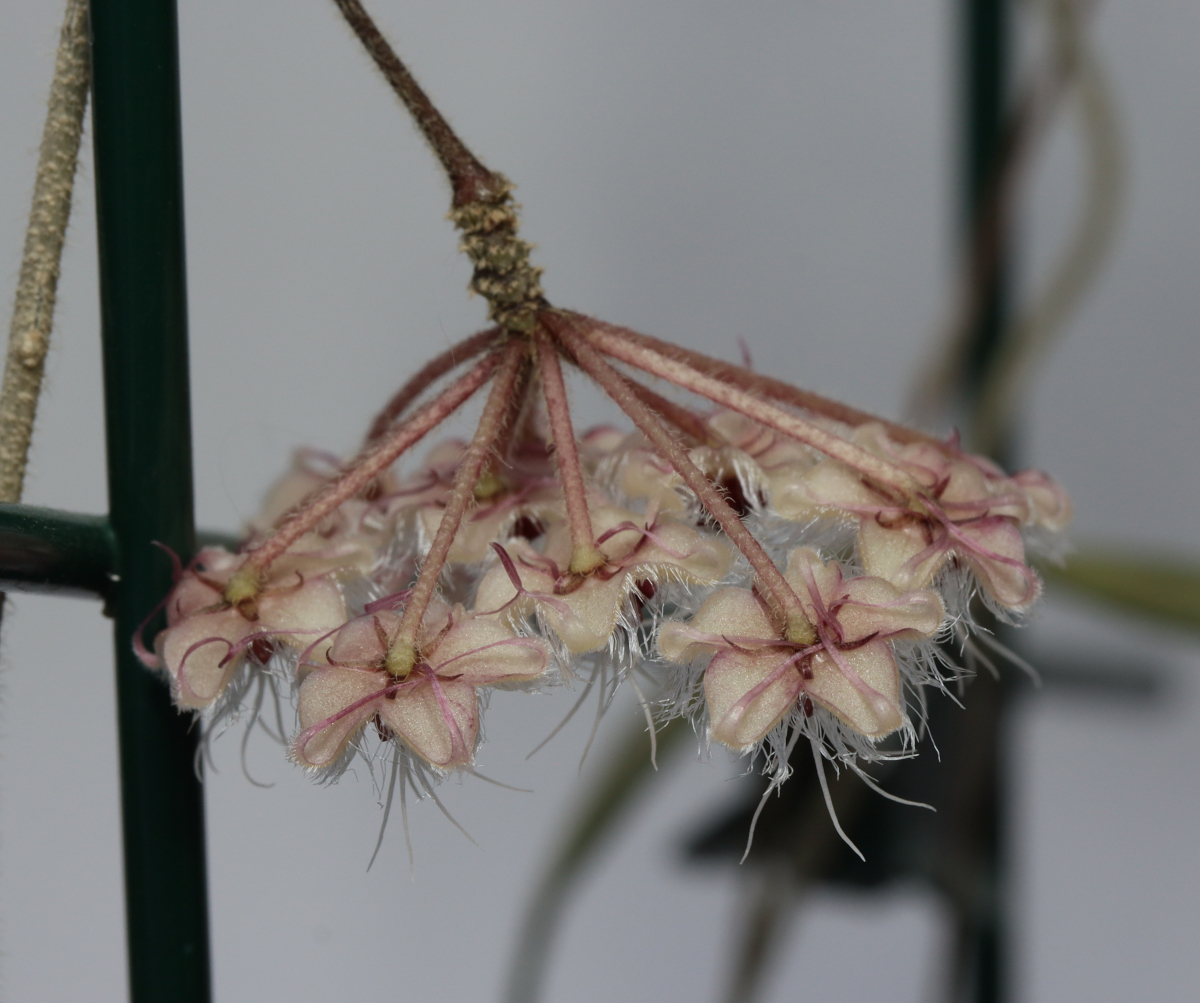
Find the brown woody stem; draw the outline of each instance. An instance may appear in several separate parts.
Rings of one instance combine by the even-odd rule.
[[[572,574],[587,575],[606,562],[605,556],[596,545],[587,502],[587,497],[572,424],[566,390],[556,347],[544,333],[537,338],[538,362],[554,446],[556,463],[562,483],[572,540],[572,555],[568,569]]]
[[[477,482],[505,423],[505,419],[511,408],[512,398],[527,357],[528,342],[514,338],[499,354],[500,364],[476,431],[457,472],[436,534],[405,608],[401,621],[387,653],[387,668],[393,675],[404,677],[412,670],[419,656],[417,641],[422,620],[436,589],[438,580],[446,563],[453,541],[468,507],[472,503]]]
[[[472,202],[493,201],[505,183],[484,166],[458,137],[386,40],[359,0],[334,0],[340,12],[373,59],[387,81],[406,107],[446,171],[453,190],[453,206],[459,206]]]
[[[630,388],[627,382],[573,326],[569,318],[543,314],[543,322],[566,347],[582,370],[588,373],[646,436],[663,457],[667,459],[731,541],[746,558],[754,572],[758,589],[778,619],[785,637],[793,643],[811,643],[815,635],[798,598],[779,570],[718,490],[691,461],[686,452],[673,438],[661,422]]]
[[[466,338],[428,362],[401,387],[376,417],[365,441],[370,444],[387,433],[393,422],[435,381],[461,364],[470,360],[483,352],[499,338],[501,330],[493,327]]]
[[[547,305],[540,284],[541,269],[531,265],[531,245],[519,237],[518,207],[511,197],[512,184],[500,174],[488,170],[457,137],[372,21],[358,0],[333,0],[411,114],[447,172],[453,191],[450,218],[464,236],[459,249],[468,255],[475,267],[470,287],[488,301],[490,318],[506,331],[527,334],[535,328],[537,311]]]
[[[225,599],[235,605],[258,594],[271,564],[302,536],[317,526],[343,503],[353,497],[392,464],[397,458],[445,420],[491,377],[504,356],[502,352],[494,352],[475,366],[407,421],[361,452],[340,475],[317,491],[280,525],[268,539],[250,551],[243,567],[230,579],[225,591]]]

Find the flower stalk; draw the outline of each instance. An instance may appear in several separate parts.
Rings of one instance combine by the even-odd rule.
[[[387,652],[387,669],[393,675],[403,679],[419,660],[417,637],[427,608],[433,597],[456,533],[471,502],[481,474],[501,431],[505,416],[511,405],[511,398],[528,351],[528,344],[520,339],[512,339],[505,349],[478,427],[454,480],[439,527],[408,601],[396,634]]]
[[[366,438],[368,445],[383,437],[394,423],[415,400],[437,380],[462,364],[475,358],[495,345],[499,331],[494,327],[475,334],[459,342],[427,363],[400,388],[378,414],[373,422]]]
[[[562,483],[573,546],[569,569],[571,574],[585,575],[594,571],[606,562],[607,558],[596,545],[588,508],[587,497],[572,424],[566,390],[557,351],[549,338],[543,335],[537,339],[538,360],[544,397],[554,443],[556,463]]]
[[[548,315],[545,322],[572,354],[578,364],[626,414],[676,470],[713,518],[754,569],[757,585],[780,620],[784,635],[789,642],[806,644],[811,643],[815,635],[797,596],[760,544],[749,531],[727,501],[696,466],[657,418],[629,387],[627,383],[580,334],[574,331],[569,320],[561,321]]]
[[[494,353],[479,363],[409,420],[360,454],[337,479],[330,482],[282,523],[269,538],[250,552],[244,566],[230,581],[224,593],[225,600],[236,606],[252,601],[258,594],[267,571],[295,542],[318,525],[341,505],[356,495],[394,463],[396,459],[449,417],[487,381],[501,360]]]
[[[731,386],[651,349],[642,347],[603,330],[590,331],[589,339],[606,354],[743,414],[767,427],[775,429],[851,467],[880,486],[908,496],[916,496],[916,485],[906,472],[810,422],[763,401],[735,386]]]

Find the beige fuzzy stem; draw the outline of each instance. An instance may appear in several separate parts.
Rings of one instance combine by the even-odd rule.
[[[816,636],[799,599],[779,570],[718,490],[692,462],[685,451],[672,437],[665,427],[632,390],[626,381],[572,325],[567,318],[557,321],[544,316],[543,322],[567,348],[581,369],[588,373],[646,436],[659,453],[670,463],[731,541],[743,554],[753,569],[758,589],[775,615],[786,639],[792,643],[810,644]]]
[[[13,503],[21,500],[29,446],[41,387],[54,311],[62,250],[71,208],[73,188],[89,84],[88,3],[84,0],[69,0],[62,28],[39,156],[33,197],[9,335],[9,345],[0,399],[0,501]]]
[[[476,432],[460,464],[436,533],[387,654],[387,668],[393,675],[404,677],[411,671],[419,656],[417,641],[422,620],[436,590],[438,581],[467,508],[473,499],[477,482],[504,426],[529,348],[526,340],[513,338],[505,350]]]

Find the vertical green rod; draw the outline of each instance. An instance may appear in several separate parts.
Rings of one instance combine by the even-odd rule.
[[[110,517],[117,544],[118,581],[112,605],[114,615],[130,988],[133,1003],[206,1003],[210,997],[208,924],[202,788],[193,766],[197,739],[189,718],[173,710],[165,684],[135,661],[130,644],[135,630],[171,586],[169,559],[151,543],[161,541],[186,559],[194,550],[181,144],[175,0],[92,0],[94,127]],[[149,624],[150,636],[162,623]]]
[[[969,855],[976,861],[975,887],[965,914],[959,917],[958,936],[963,998],[971,1003],[1002,1003],[1010,997],[1005,824],[1008,806],[1005,767],[1008,758],[1003,729],[1009,685],[974,686],[979,727],[993,731],[986,748],[987,761],[977,773],[977,816],[969,838],[975,844]],[[1011,0],[960,0],[960,72],[963,85],[961,167],[964,246],[971,247],[997,189],[1004,156],[1005,129],[1008,123]],[[967,414],[972,414],[983,381],[1005,334],[1007,320],[1010,249],[1008,221],[1001,221],[995,238],[994,268],[980,278],[983,284],[978,291],[978,310],[960,383]]]
[[[1008,82],[1010,51],[1010,0],[960,0],[960,36],[962,95],[962,210],[964,240],[969,245],[996,189],[1002,156],[1008,107]],[[995,266],[983,280],[975,328],[963,375],[963,389],[969,410],[1003,336],[1009,275],[1006,247],[1000,247],[995,257]],[[1007,237],[1006,226],[995,237],[1003,243]]]

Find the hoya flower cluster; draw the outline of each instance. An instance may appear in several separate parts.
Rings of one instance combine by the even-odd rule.
[[[563,310],[536,310],[526,331],[492,328],[437,358],[392,400],[353,461],[304,454],[272,492],[240,553],[206,548],[183,570],[166,601],[168,624],[143,658],[168,674],[176,704],[216,721],[232,715],[257,683],[294,696],[297,712],[288,747],[295,763],[324,775],[340,770],[356,752],[401,761],[424,776],[472,769],[489,692],[602,680],[605,693],[638,672],[657,681],[657,718],[689,714],[710,740],[742,753],[761,751],[775,777],[786,776],[788,752],[803,736],[824,756],[848,762],[909,751],[924,684],[941,685],[947,669],[935,641],[970,629],[968,604],[975,593],[1009,619],[1028,610],[1041,590],[1025,549],[1063,528],[1070,514],[1065,494],[1044,474],[1028,471],[1010,477],[987,460],[750,372]],[[581,369],[627,414],[634,430],[598,429],[576,436],[562,369],[564,362]],[[416,468],[397,463],[465,402],[490,384],[472,440],[436,443]],[[657,393],[645,375],[686,391],[692,407]]]
[[[658,718],[689,714],[711,740],[743,753],[762,750],[776,784],[787,775],[789,752],[804,737],[819,755],[847,763],[911,751],[923,686],[945,681],[936,640],[955,632],[965,645],[975,593],[1007,619],[1027,611],[1041,591],[1025,547],[1051,538],[1069,519],[1069,502],[1052,480],[1036,471],[1009,476],[985,459],[754,372],[550,305],[519,229],[511,182],[489,169],[462,143],[356,0],[334,2],[430,144],[451,183],[451,218],[474,268],[471,288],[486,300],[494,325],[430,361],[382,410],[359,454],[347,463],[309,455],[276,487],[241,551],[204,550],[183,570],[166,601],[167,625],[143,659],[168,674],[176,703],[215,722],[231,717],[251,692],[256,714],[268,686],[295,696],[298,717],[288,744],[294,761],[326,776],[381,742],[395,765],[431,792],[430,775],[472,769],[489,692],[599,679],[602,709],[619,683],[640,673],[658,677]],[[604,428],[576,437],[562,367],[564,362],[585,374],[633,423],[628,434]],[[417,470],[401,474],[398,462],[484,387],[489,387],[472,439],[435,445]],[[665,397],[646,378],[674,388]]]

